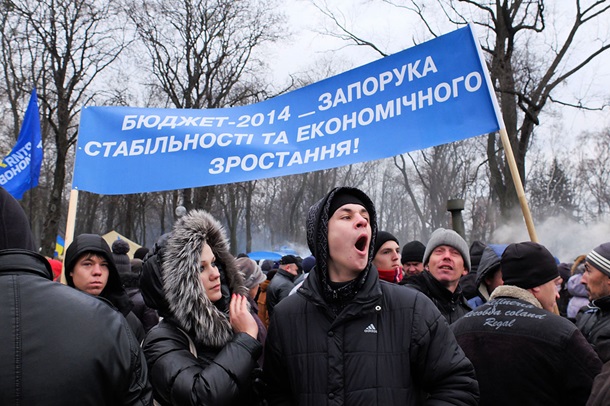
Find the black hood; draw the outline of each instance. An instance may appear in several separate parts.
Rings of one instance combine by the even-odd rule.
[[[373,203],[367,195],[359,189],[350,187],[338,187],[331,190],[327,195],[312,206],[309,210],[307,221],[307,240],[309,248],[316,260],[316,273],[323,296],[327,302],[333,301],[333,298],[346,299],[356,294],[363,285],[369,273],[371,267],[377,232],[376,211]],[[336,291],[331,288],[329,283],[328,268],[329,247],[328,246],[328,225],[330,217],[330,209],[336,196],[340,194],[351,194],[361,201],[368,212],[370,217],[371,235],[371,240],[369,244],[369,250],[367,266],[356,279]]]
[[[27,250],[36,252],[36,247],[32,235],[29,222],[24,211],[15,198],[7,192],[4,188],[0,187],[0,250],[14,248]]]
[[[111,250],[107,243],[100,235],[94,234],[81,234],[75,238],[66,251],[65,258],[64,274],[66,282],[68,286],[75,287],[71,274],[78,259],[85,253],[94,253],[105,258],[108,264],[109,271],[109,275],[107,283],[104,289],[99,296],[108,300],[125,316],[131,311],[133,305],[122,285],[118,271],[114,262]]]
[[[489,246],[485,246],[481,255],[480,261],[478,265],[477,275],[475,283],[478,288],[486,276],[493,274],[500,266],[500,258],[493,248]]]

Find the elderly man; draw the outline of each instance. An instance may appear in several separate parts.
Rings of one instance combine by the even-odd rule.
[[[440,228],[433,232],[430,239],[427,243],[423,259],[424,271],[418,275],[412,276],[406,280],[405,285],[416,289],[426,294],[438,308],[450,325],[471,310],[465,298],[459,285],[460,278],[468,273],[470,266],[470,258],[468,245],[460,235],[452,230]]]
[[[437,309],[423,294],[379,279],[372,262],[377,228],[375,208],[368,196],[358,189],[343,187],[334,189],[310,209],[307,221],[307,238],[309,247],[316,259],[316,264],[299,290],[279,303],[271,320],[265,348],[264,372],[270,405],[418,405],[427,404],[476,405],[478,397],[478,389],[471,363],[464,355]]]
[[[280,260],[279,269],[271,281],[266,291],[266,304],[269,318],[271,318],[275,307],[278,303],[289,295],[295,284],[295,279],[299,273],[298,260],[294,255],[285,255]]]
[[[595,349],[604,363],[610,360],[610,243],[605,243],[596,247],[587,255],[585,265],[585,270],[582,276],[581,283],[585,285],[591,302],[587,307],[583,307],[576,316],[576,325]]]
[[[601,370],[601,362],[575,325],[565,318],[552,313],[559,295],[557,289],[561,282],[555,259],[545,247],[532,241],[509,245],[502,255],[501,262],[504,284],[493,291],[489,301],[466,315],[451,326],[460,345],[474,365],[481,390],[481,405],[501,406],[506,405],[584,405],[587,401],[594,378]]]

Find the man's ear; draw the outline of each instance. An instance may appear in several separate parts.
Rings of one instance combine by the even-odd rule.
[[[469,271],[465,268],[464,269],[462,273],[462,276],[466,276],[467,275]]]

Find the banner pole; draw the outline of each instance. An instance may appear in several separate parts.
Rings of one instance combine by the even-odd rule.
[[[499,131],[505,154],[516,190],[526,225],[531,241],[538,243],[539,241],[534,226],[533,221],[526,198],[525,193],[520,176],[506,129],[502,126]]]
[[[66,230],[64,242],[64,269],[65,267],[65,251],[74,239],[74,234],[76,214],[77,210],[78,196],[78,190],[72,189],[70,193],[69,205],[67,217]],[[62,272],[61,277],[61,282],[66,284],[64,272]]]

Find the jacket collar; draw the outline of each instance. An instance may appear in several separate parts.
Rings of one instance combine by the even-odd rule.
[[[372,265],[363,286],[345,308],[342,314],[342,318],[346,318],[355,313],[359,313],[369,308],[378,301],[382,294],[380,281],[379,281],[377,269]],[[319,271],[314,267],[310,272],[310,276],[306,278],[301,287],[297,292],[309,300],[316,305],[328,309],[328,305],[325,301],[323,297],[318,279],[320,277],[315,273]]]
[[[290,279],[290,281],[294,281],[297,276],[292,274],[289,272],[283,269],[278,269],[277,274],[283,275],[284,276]]]
[[[491,293],[490,300],[502,297],[508,297],[522,300],[531,304],[538,308],[542,309],[543,308],[541,304],[532,293],[525,289],[516,286],[508,285],[503,285],[498,287]]]
[[[443,285],[428,271],[424,270],[421,274],[423,279],[425,280],[433,295],[434,296],[442,299],[448,301],[454,301],[458,300],[462,296],[462,291],[459,283],[454,292],[452,292]]]
[[[6,249],[4,250],[0,250],[0,273],[5,274],[21,272],[29,273],[43,277],[52,281],[52,270],[47,260],[42,256],[34,252],[22,249]]]
[[[610,310],[610,295],[592,301],[592,305],[599,308],[604,311]]]

